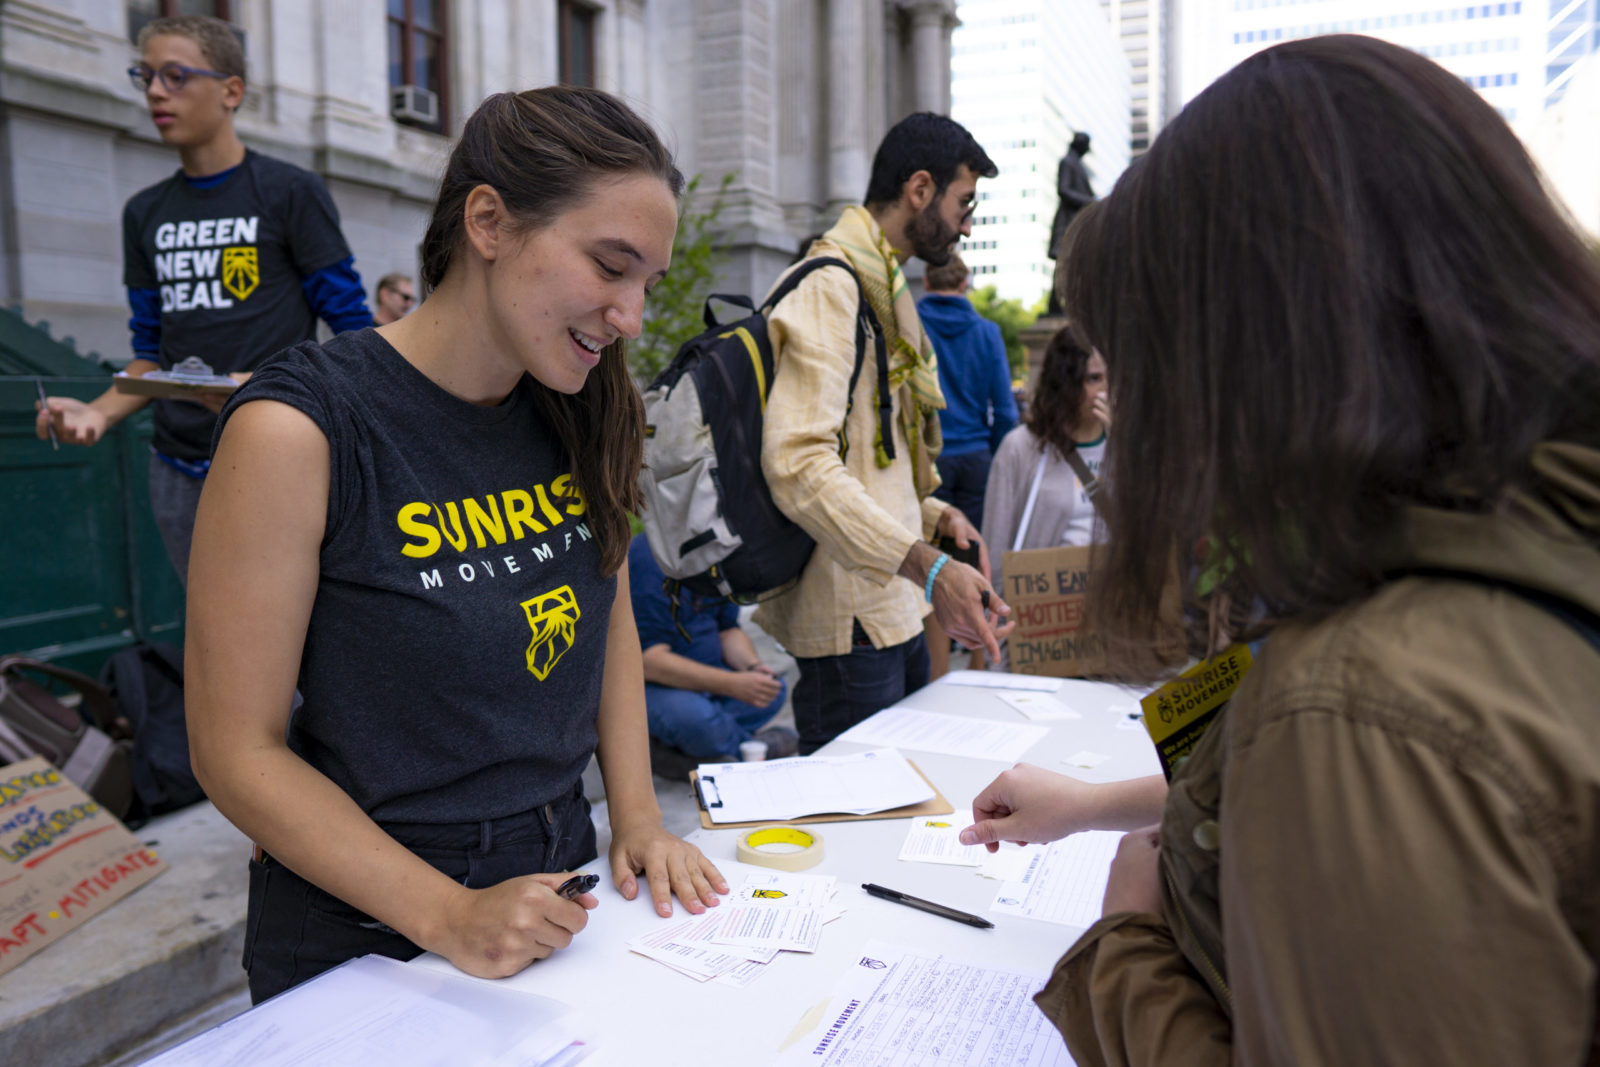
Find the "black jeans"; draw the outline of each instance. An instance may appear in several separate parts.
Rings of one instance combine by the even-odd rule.
[[[982,526],[987,483],[993,457],[988,448],[952,456],[939,455],[936,462],[942,485],[934,491],[934,496],[960,509],[976,528]]]
[[[844,731],[927,684],[930,670],[926,639],[920,634],[905,643],[882,649],[872,647],[858,621],[854,624],[852,652],[846,655],[796,659],[801,674],[793,695],[792,707],[799,736],[799,754],[809,755]]]
[[[251,861],[243,964],[248,973],[252,1003],[259,1003],[348,960],[371,952],[407,961],[423,950],[396,931],[313,885],[270,856]],[[524,813],[476,823],[441,824],[383,823],[385,831],[434,867],[470,888],[482,888],[526,874],[572,870],[597,859],[596,836],[580,781],[569,795]]]

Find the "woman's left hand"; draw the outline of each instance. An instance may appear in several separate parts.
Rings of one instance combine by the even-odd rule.
[[[615,829],[609,853],[615,886],[625,899],[632,900],[638,895],[637,874],[645,875],[657,913],[666,918],[672,914],[671,896],[676,895],[690,913],[698,915],[720,903],[719,896],[729,893],[729,885],[714,864],[695,846],[670,833],[658,824]]]
[[[1094,397],[1092,401],[1092,412],[1094,417],[1100,421],[1105,431],[1109,433],[1112,422],[1112,411],[1110,399],[1107,394],[1101,394]]]
[[[1160,887],[1159,860],[1160,853],[1159,824],[1125,834],[1110,870],[1103,906],[1103,916],[1126,912],[1150,913],[1161,917],[1163,909]]]

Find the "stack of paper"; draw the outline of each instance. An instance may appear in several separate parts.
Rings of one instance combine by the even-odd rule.
[[[590,1047],[577,1040],[569,1009],[558,1001],[465,977],[412,966],[384,957],[371,955],[348,962],[294,988],[148,1061],[159,1067],[215,1067],[220,1064],[284,1065],[383,1064],[387,1067],[467,1062],[490,1067],[565,1067],[580,1060]]]
[[[628,943],[629,949],[700,981],[743,986],[754,980],[783,951],[814,952],[818,944],[822,925],[844,914],[831,903],[836,890],[834,877],[792,873],[753,874],[717,908],[701,916],[664,926]]]
[[[813,756],[745,763],[703,764],[697,770],[702,803],[713,823],[777,821],[824,813],[869,814],[931,800],[936,793],[897,750],[886,748],[840,757]]]

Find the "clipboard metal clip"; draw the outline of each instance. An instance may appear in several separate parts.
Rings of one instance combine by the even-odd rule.
[[[697,781],[697,798],[702,809],[721,808],[723,803],[713,775],[700,775]]]

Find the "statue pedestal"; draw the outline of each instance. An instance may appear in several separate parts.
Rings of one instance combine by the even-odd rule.
[[[1028,371],[1026,380],[1028,393],[1032,394],[1035,380],[1041,369],[1046,347],[1051,337],[1059,330],[1067,326],[1067,320],[1064,316],[1054,315],[1044,315],[1035,320],[1034,324],[1020,331],[1018,337],[1024,347]]]

